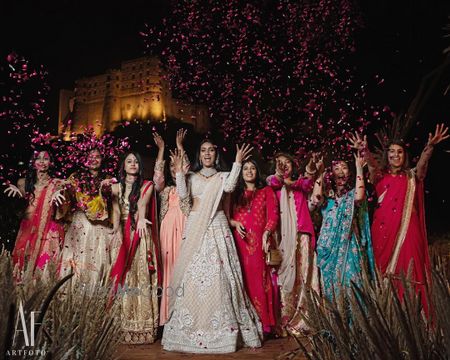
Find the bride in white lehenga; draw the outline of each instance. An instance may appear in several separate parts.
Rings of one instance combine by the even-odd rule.
[[[162,343],[165,350],[198,353],[223,353],[234,352],[241,345],[252,347],[261,347],[262,329],[255,310],[251,304],[244,290],[241,269],[234,241],[225,215],[222,209],[221,199],[224,192],[229,193],[234,190],[241,168],[241,163],[249,154],[251,150],[249,146],[237,147],[236,160],[230,173],[217,171],[216,167],[219,163],[216,147],[208,140],[204,140],[201,144],[197,159],[199,171],[187,175],[187,188],[185,175],[182,171],[182,153],[172,154],[172,160],[177,165],[176,183],[180,198],[191,196],[193,201],[192,209],[188,218],[178,258],[174,268],[169,301],[169,319],[164,328]]]

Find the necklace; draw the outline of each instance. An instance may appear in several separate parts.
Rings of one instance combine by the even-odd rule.
[[[217,170],[214,168],[208,168],[202,167],[202,168],[199,172],[199,174],[206,178],[209,178],[217,173]]]
[[[39,178],[35,184],[36,187],[43,187],[47,186],[51,179],[49,175],[48,174],[44,177]]]
[[[252,206],[254,199],[256,195],[256,189],[252,190],[246,190],[248,191],[252,191],[252,193],[251,198],[249,202],[248,201],[246,205],[247,209],[247,213],[250,213],[251,211]]]

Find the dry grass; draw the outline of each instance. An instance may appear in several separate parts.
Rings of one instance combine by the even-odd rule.
[[[56,278],[56,267],[48,266],[45,273],[32,273],[29,269],[25,271],[21,284],[16,284],[13,277],[13,270],[9,252],[3,251],[0,255],[0,286],[7,291],[0,292],[0,310],[2,315],[0,319],[0,359],[6,354],[7,350],[34,349],[45,350],[45,356],[34,356],[35,359],[113,359],[119,343],[120,331],[119,305],[114,303],[112,307],[108,307],[109,295],[105,276],[92,293],[87,294],[80,285],[71,285],[71,275],[61,280]],[[15,325],[18,318],[18,305],[22,301],[28,326],[30,326],[30,311],[40,311],[39,318],[36,323],[42,322],[42,326],[36,328],[37,334],[34,348],[26,347],[23,336],[19,334],[13,346]]]
[[[286,354],[284,358],[292,358],[304,356],[309,359],[378,359],[382,360],[415,359],[448,359],[450,355],[450,285],[446,274],[446,270],[441,261],[437,261],[432,272],[432,291],[427,296],[433,305],[432,318],[428,319],[424,316],[420,299],[415,292],[413,284],[405,276],[401,280],[405,290],[404,301],[400,301],[392,279],[382,279],[378,273],[376,281],[370,281],[365,273],[361,288],[353,286],[350,292],[340,291],[341,297],[332,301],[321,298],[314,292],[308,293],[307,309],[308,315],[305,319],[312,330],[306,338],[298,339],[299,350]]]

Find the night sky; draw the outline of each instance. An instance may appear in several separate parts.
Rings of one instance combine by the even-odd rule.
[[[143,30],[145,22],[155,23],[163,16],[170,16],[167,1],[147,0],[130,0],[121,2],[91,1],[80,0],[38,1],[11,0],[2,3],[1,19],[2,57],[13,50],[36,64],[43,64],[49,72],[49,84],[52,88],[49,101],[49,114],[53,117],[56,128],[58,109],[58,92],[60,88],[73,88],[75,80],[80,77],[103,73],[106,69],[119,66],[121,61],[144,55],[144,46],[138,32]],[[387,104],[396,112],[406,109],[416,92],[422,77],[444,61],[443,50],[450,45],[450,38],[444,38],[445,33],[444,26],[450,23],[450,0],[361,0],[356,2],[360,7],[365,27],[358,33],[356,54],[349,59],[356,67],[357,79],[363,83],[373,81],[376,75],[384,79],[384,85],[368,95],[373,104]],[[445,222],[448,218],[450,198],[447,178],[440,176],[443,166],[448,167],[450,155],[442,150],[450,148],[450,141],[435,152],[430,168],[430,174],[426,184],[428,206],[431,210],[431,221],[435,229],[450,228]],[[421,121],[427,125],[419,129],[411,136],[419,138],[420,147],[426,142],[426,134],[438,122],[449,122],[450,112],[450,94],[443,96],[442,91],[450,82],[448,70],[439,89],[429,100],[421,116]]]

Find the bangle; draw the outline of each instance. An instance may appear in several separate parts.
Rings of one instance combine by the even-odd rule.
[[[315,175],[317,171],[317,169],[316,169],[313,171],[308,170],[308,165],[307,167],[306,165],[305,170],[308,175]]]

